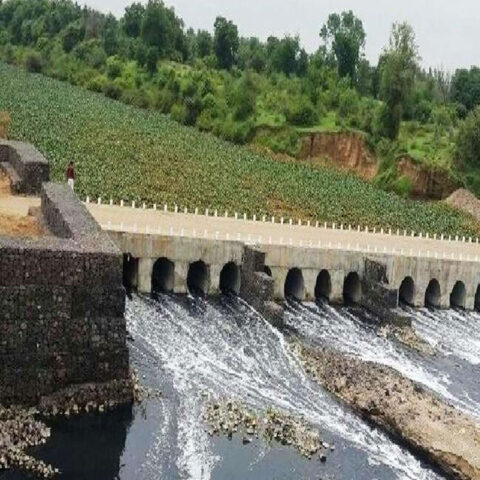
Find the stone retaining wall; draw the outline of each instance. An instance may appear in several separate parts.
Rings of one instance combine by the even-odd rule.
[[[13,193],[24,194],[39,194],[43,182],[48,182],[49,178],[49,163],[32,145],[25,143],[0,139],[0,164],[2,168],[10,177]]]
[[[51,394],[70,385],[129,379],[129,365],[124,314],[125,304],[125,293],[122,283],[122,255],[106,234],[102,232],[83,205],[66,185],[44,184],[42,191],[42,211],[48,228],[58,236],[36,239],[17,239],[0,236],[0,403],[22,402],[34,404],[43,396]]]

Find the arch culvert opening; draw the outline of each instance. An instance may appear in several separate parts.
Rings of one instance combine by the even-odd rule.
[[[316,300],[324,300],[329,301],[332,287],[331,282],[331,278],[329,272],[326,270],[322,270],[319,274],[317,278],[315,289],[315,294]]]
[[[273,276],[271,268],[268,266],[264,266],[264,270],[263,268],[264,273],[270,277],[272,277]]]
[[[123,284],[126,290],[128,295],[137,290],[138,284],[138,259],[134,258],[129,254],[123,254]]]
[[[220,290],[223,294],[232,295],[239,295],[241,286],[241,276],[240,269],[234,262],[230,262],[225,265],[222,270],[220,276]]]
[[[477,288],[476,294],[475,297],[475,305],[474,307],[476,311],[480,311],[480,284]]]
[[[345,279],[343,289],[343,297],[345,305],[354,305],[359,303],[361,299],[362,294],[362,290],[361,283],[359,275],[355,272],[350,272]]]
[[[455,308],[465,309],[466,303],[466,288],[463,282],[458,281],[455,285],[451,293],[450,298],[450,307]]]
[[[410,306],[414,306],[415,287],[413,279],[410,277],[406,277],[402,282],[399,291],[399,302],[406,305]]]
[[[288,272],[284,288],[284,294],[286,299],[294,300],[300,302],[304,300],[305,296],[305,287],[303,275],[301,270],[297,268],[293,268]]]
[[[192,295],[197,296],[203,296],[207,295],[208,291],[209,283],[209,278],[208,269],[206,265],[203,261],[198,261],[191,264],[188,271],[187,280],[187,286],[188,290]]]
[[[152,293],[172,293],[174,289],[175,271],[175,267],[173,262],[166,258],[160,258],[154,263],[152,277]]]
[[[425,306],[432,308],[439,308],[441,301],[441,291],[439,282],[435,279],[430,281],[425,294]]]

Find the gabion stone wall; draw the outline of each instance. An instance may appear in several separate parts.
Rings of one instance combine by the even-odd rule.
[[[42,191],[42,211],[49,228],[57,236],[27,240],[0,236],[0,403],[6,404],[14,402],[33,404],[43,397],[73,384],[100,383],[129,378],[129,365],[124,314],[125,304],[125,291],[122,285],[122,258],[119,251],[66,185],[44,184]]]
[[[23,194],[37,194],[40,192],[42,183],[49,181],[49,163],[32,145],[25,143],[0,139],[0,167],[9,175],[14,193]]]

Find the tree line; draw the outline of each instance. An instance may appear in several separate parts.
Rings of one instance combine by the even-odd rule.
[[[161,0],[149,0],[147,4],[131,3],[120,19],[66,0],[0,0],[0,57],[9,62],[23,65],[31,72],[41,72],[140,107],[158,109],[185,124],[197,127],[238,143],[249,142],[261,126],[273,127],[280,133],[268,139],[266,146],[291,153],[297,144],[296,127],[328,126],[334,112],[337,126],[365,131],[374,145],[384,140],[395,142],[399,136],[403,120],[432,125],[439,136],[460,128],[459,154],[468,162],[476,162],[471,137],[480,116],[475,110],[480,103],[480,68],[460,69],[453,74],[441,68],[427,70],[421,69],[419,52],[413,29],[407,23],[393,24],[390,39],[375,66],[365,58],[366,33],[361,20],[351,11],[331,14],[319,28],[319,48],[309,55],[303,47],[298,36],[269,37],[265,42],[256,37],[244,38],[232,21],[220,16],[215,19],[212,31],[187,29],[182,19]]]

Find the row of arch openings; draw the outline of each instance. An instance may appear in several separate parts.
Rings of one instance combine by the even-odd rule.
[[[441,297],[442,297],[440,284],[437,279],[432,279],[429,283],[425,292],[424,301],[424,306],[432,308],[441,308]],[[415,285],[413,279],[410,277],[406,277],[401,283],[399,291],[399,302],[413,307],[415,300]],[[465,309],[466,305],[466,289],[465,284],[461,281],[457,281],[454,286],[450,295],[450,306],[453,308],[458,308]],[[480,286],[478,287],[475,299],[475,307],[477,310],[480,305]]]
[[[152,279],[152,293],[173,293],[175,284],[175,266],[173,262],[166,258],[160,258],[153,264]],[[204,296],[208,294],[210,283],[210,273],[209,268],[203,261],[199,260],[190,264],[187,275],[186,283],[188,292],[195,296]],[[223,268],[220,274],[219,288],[222,293],[238,295],[240,293],[241,281],[241,277],[240,268],[233,262],[228,262]]]
[[[302,271],[298,268],[291,268],[287,274],[284,286],[284,295],[286,299],[290,299],[296,301],[303,301],[305,298],[305,284]],[[355,304],[360,302],[362,293],[360,276],[355,272],[351,272],[344,278],[343,293],[344,304]],[[330,273],[326,270],[322,270],[317,277],[314,294],[317,300],[322,300],[329,301],[332,290],[332,285]],[[265,273],[271,275],[270,269],[266,266]]]

